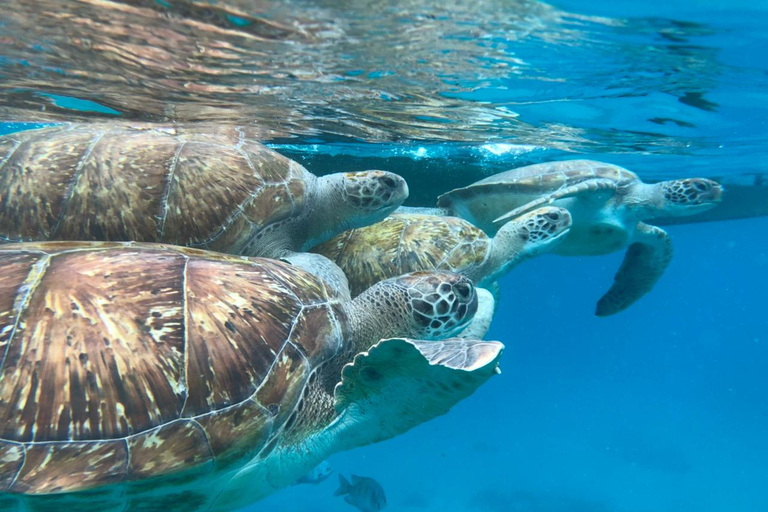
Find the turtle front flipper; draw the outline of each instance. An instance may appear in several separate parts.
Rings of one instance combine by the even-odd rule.
[[[438,341],[426,341],[403,338],[393,338],[380,341],[368,350],[357,355],[352,362],[343,367],[341,379],[334,391],[335,405],[339,418],[335,426],[342,430],[336,433],[340,449],[347,449],[391,438],[435,417],[447,413],[452,406],[470,395],[491,376],[499,372],[498,363],[504,347],[501,342],[454,338]]]
[[[591,179],[571,186],[564,187],[550,194],[520,206],[497,218],[492,222],[499,223],[514,218],[539,207],[551,204],[558,200],[579,195],[604,192],[606,191],[612,194],[618,189],[618,185],[614,180],[608,179]]]
[[[652,289],[670,263],[673,253],[671,240],[667,233],[660,228],[639,222],[637,227],[634,242],[630,245],[620,268],[615,276],[614,283],[607,293],[598,301],[596,312],[597,316],[608,316],[624,310]]]

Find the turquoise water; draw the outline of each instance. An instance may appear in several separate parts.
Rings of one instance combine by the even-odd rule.
[[[392,440],[331,457],[335,470],[373,477],[387,490],[388,510],[408,512],[762,512],[768,510],[768,315],[768,216],[768,188],[768,34],[768,3],[759,0],[556,2],[481,2],[474,10],[424,2],[403,2],[402,13],[376,2],[354,3],[292,2],[297,12],[315,13],[323,35],[339,29],[338,45],[272,46],[236,39],[235,44],[265,52],[268,74],[238,75],[229,61],[186,56],[199,67],[177,65],[171,52],[137,63],[114,52],[77,60],[69,29],[59,21],[46,24],[40,32],[16,30],[35,14],[26,1],[0,17],[0,118],[0,133],[36,126],[12,123],[88,120],[253,122],[275,129],[268,143],[318,173],[377,167],[404,174],[412,190],[410,204],[430,204],[438,193],[505,169],[534,162],[583,156],[623,165],[649,180],[698,175],[722,179],[739,198],[730,217],[748,218],[667,226],[675,245],[675,259],[652,292],[619,316],[594,318],[594,304],[610,283],[623,255],[571,258],[546,256],[524,263],[501,282],[502,302],[487,338],[506,343],[501,373],[448,414]],[[333,496],[336,475],[321,484],[293,486],[247,509],[253,512],[333,512],[353,509]],[[387,35],[388,22],[405,27],[426,21],[441,29],[432,42],[428,32]],[[280,51],[309,56],[283,77]],[[247,19],[207,17],[228,30],[247,30]],[[237,52],[244,69],[257,70],[256,53]],[[179,52],[188,51],[181,38],[152,43]],[[401,54],[387,50],[399,37],[408,42]],[[275,4],[272,20],[287,15]]]

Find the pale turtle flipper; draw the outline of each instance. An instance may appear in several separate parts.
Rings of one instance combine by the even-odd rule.
[[[520,206],[497,218],[492,222],[499,223],[517,217],[534,209],[543,206],[551,204],[558,200],[588,193],[597,193],[605,191],[610,191],[612,195],[618,188],[617,183],[609,179],[590,179],[571,186],[565,187],[545,196]]]
[[[474,317],[469,325],[455,337],[467,339],[482,339],[489,329],[496,309],[496,297],[492,292],[484,288],[477,287],[476,291],[478,299],[478,307]]]
[[[452,406],[470,395],[489,378],[498,372],[498,362],[504,347],[501,342],[452,338],[441,341],[425,341],[402,338],[392,338],[380,341],[367,351],[359,354],[343,368],[341,381],[335,387],[335,407],[340,416],[335,426],[343,431],[337,433],[341,449],[348,449],[393,437],[437,416],[447,413]]]
[[[660,228],[643,223],[638,223],[634,242],[628,248],[621,266],[615,276],[614,283],[607,293],[599,300],[596,310],[596,316],[608,316],[619,312],[625,309],[651,290],[666,269],[672,258],[673,250],[671,239],[665,231]]]
[[[415,214],[424,215],[447,216],[454,216],[452,212],[447,209],[443,208],[435,207],[417,207],[399,206],[392,214]]]
[[[341,268],[329,259],[319,254],[299,252],[290,252],[279,259],[304,270],[322,279],[326,285],[337,293],[345,300],[351,300],[348,280]]]

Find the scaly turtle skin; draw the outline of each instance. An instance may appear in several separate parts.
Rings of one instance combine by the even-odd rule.
[[[347,229],[376,222],[395,209],[408,195],[407,185],[401,177],[385,171],[334,174],[318,178],[296,163],[250,138],[248,128],[213,125],[188,128],[119,124],[75,124],[14,133],[0,138],[0,239],[9,242],[56,240],[161,242],[250,256],[281,257],[294,251],[303,251]]]
[[[627,247],[626,256],[611,288],[599,301],[596,312],[599,317],[621,312],[651,290],[663,273],[672,257],[672,246],[668,235],[661,229],[642,222],[656,217],[692,215],[712,208],[721,201],[723,190],[717,182],[701,178],[692,178],[648,184],[642,182],[636,174],[615,165],[587,160],[571,160],[537,164],[504,172],[442,195],[438,200],[439,211],[464,218],[491,234],[495,233],[503,221],[544,205],[551,204],[568,209],[573,217],[573,225],[566,239],[553,252],[563,255],[603,255]]]
[[[279,260],[240,257],[155,243],[49,242],[5,245],[0,250],[0,509],[11,511],[224,511],[241,507],[291,483],[334,452],[389,438],[448,410],[494,373],[502,344],[472,340],[419,341],[399,336],[438,340],[461,330],[471,319],[477,304],[474,288],[466,278],[451,273],[414,273],[381,283],[348,302],[313,275]],[[449,305],[448,312],[437,312],[442,301]]]
[[[347,231],[311,250],[327,257],[339,266],[348,279],[351,295],[356,296],[377,282],[402,274],[422,270],[444,270],[464,275],[477,284],[480,303],[476,317],[466,334],[481,339],[489,327],[495,308],[496,298],[481,287],[495,287],[496,281],[525,259],[553,249],[566,236],[571,224],[570,214],[564,209],[557,207],[543,207],[519,217],[504,225],[493,239],[464,219],[455,217],[413,214],[395,214],[376,224]]]

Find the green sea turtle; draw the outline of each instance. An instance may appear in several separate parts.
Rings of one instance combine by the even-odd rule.
[[[494,288],[497,280],[525,259],[553,249],[566,235],[572,223],[568,210],[557,207],[542,207],[508,222],[491,238],[469,222],[456,217],[413,214],[395,214],[373,225],[347,231],[310,250],[327,257],[339,266],[347,277],[352,296],[356,296],[377,282],[405,273],[422,270],[443,270],[458,273],[471,279],[479,289],[480,304],[474,321],[466,334],[472,337],[482,337],[489,326],[496,304],[495,296],[482,289],[489,287]]]
[[[395,174],[379,170],[316,177],[296,162],[253,140],[247,127],[200,124],[189,128],[171,126],[114,124],[74,124],[14,133],[0,138],[0,239],[9,242],[56,240],[161,242],[250,256],[281,257],[296,251],[303,251],[347,229],[366,225],[383,219],[406,199],[409,190],[404,180]]]
[[[624,260],[609,291],[598,302],[596,314],[604,317],[622,311],[651,290],[672,259],[672,244],[666,232],[642,221],[659,217],[691,215],[711,209],[721,201],[723,190],[717,182],[699,177],[648,184],[642,182],[637,175],[619,166],[590,160],[570,160],[544,163],[514,169],[484,179],[466,187],[453,190],[439,197],[437,211],[465,218],[490,234],[495,233],[503,221],[546,204],[561,206],[569,210],[573,218],[573,225],[566,239],[552,252],[563,255],[602,255],[628,247]]]
[[[345,300],[315,276],[280,260],[241,257],[176,246],[122,242],[43,242],[0,246],[0,510],[12,512],[62,511],[225,511],[244,506],[293,482],[332,453],[392,437],[445,412],[495,373],[503,347],[499,342],[449,338],[470,321],[477,305],[474,287],[464,276],[439,272],[413,273],[379,283],[353,300]],[[449,304],[445,312],[436,305]]]

